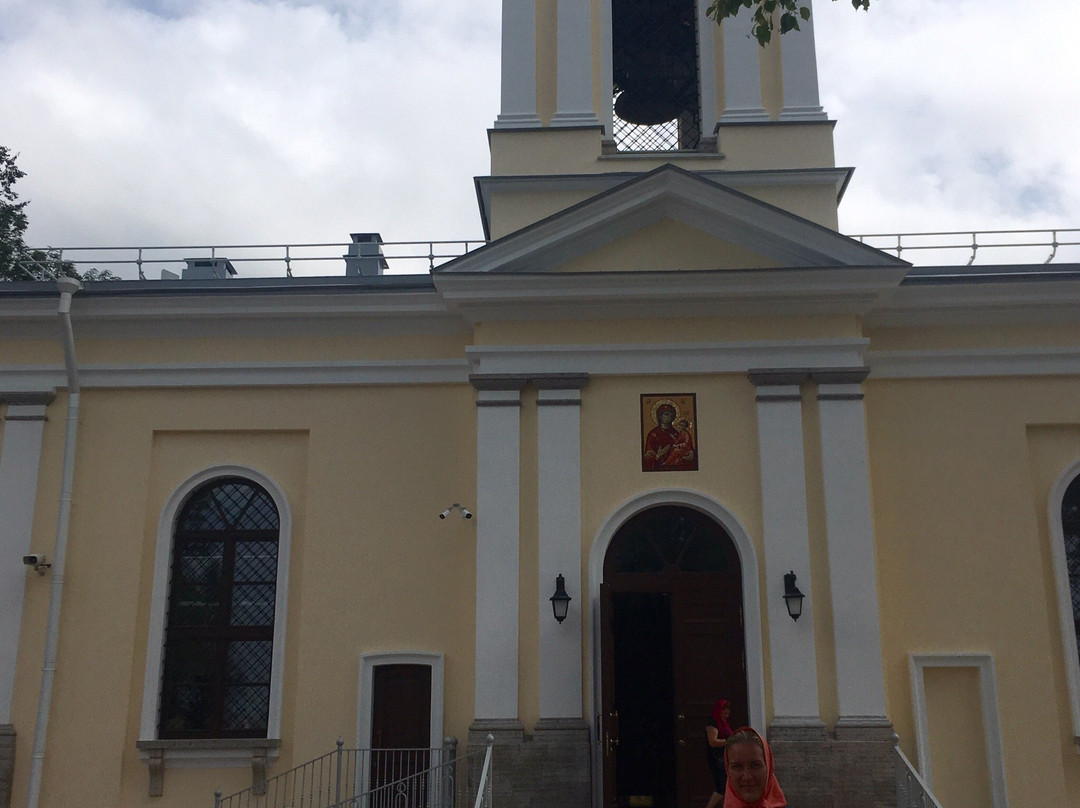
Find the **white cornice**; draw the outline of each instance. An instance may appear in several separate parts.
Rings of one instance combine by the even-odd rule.
[[[504,274],[442,273],[434,280],[447,305],[474,323],[482,321],[581,318],[691,317],[804,314],[864,314],[881,295],[901,283],[905,267],[861,267],[848,267],[742,270],[568,273],[522,273]]]
[[[744,373],[750,369],[791,368],[855,368],[863,366],[862,354],[867,344],[865,339],[823,339],[819,340],[649,344],[494,346],[471,346],[465,350],[475,374],[514,374],[585,373],[591,375],[636,375]]]
[[[1080,375],[1080,347],[1038,347],[1032,348],[957,349],[949,350],[866,351],[866,361],[871,370],[871,379],[902,378],[956,378],[1018,376]]]
[[[1065,323],[1080,321],[1080,279],[1074,278],[1076,265],[1057,268],[1074,270],[1054,272],[1042,265],[990,268],[998,271],[981,274],[944,276],[940,282],[933,282],[924,274],[918,277],[912,272],[910,280],[890,291],[867,313],[866,322],[867,327],[915,327],[939,325],[1011,324],[1032,322]]]
[[[388,292],[370,291],[359,294],[346,288],[314,291],[298,283],[294,290],[282,289],[269,293],[221,288],[210,291],[190,291],[177,287],[155,291],[143,284],[136,294],[110,291],[76,295],[71,309],[77,338],[221,337],[354,334],[459,333],[469,330],[458,315],[451,313],[435,289]],[[56,335],[57,297],[0,296],[0,337],[51,338]],[[138,281],[122,282],[133,287]]]
[[[140,387],[145,388],[182,387],[317,386],[354,385],[468,384],[469,364],[466,359],[443,359],[439,360],[402,360],[256,363],[198,363],[150,365],[87,365],[79,367],[82,388]],[[66,377],[62,366],[0,366],[0,394],[19,393],[66,387]]]

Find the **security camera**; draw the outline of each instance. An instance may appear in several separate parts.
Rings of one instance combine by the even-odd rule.
[[[44,575],[44,570],[53,566],[46,562],[45,556],[41,554],[29,554],[23,556],[22,560],[25,565],[32,568],[41,575]]]
[[[473,519],[473,513],[459,503],[455,502],[439,514],[439,519],[446,519],[453,511],[459,511],[464,519]]]

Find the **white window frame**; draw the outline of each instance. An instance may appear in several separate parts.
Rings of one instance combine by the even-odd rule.
[[[916,741],[919,773],[928,788],[932,788],[932,778],[928,721],[924,672],[926,668],[975,668],[979,673],[981,710],[993,808],[1008,808],[1003,749],[998,703],[996,677],[992,655],[988,653],[930,653],[932,654],[909,654],[909,666],[912,688],[916,730]]]
[[[213,480],[226,477],[239,477],[260,485],[271,496],[278,511],[279,523],[278,554],[270,695],[267,731],[267,740],[280,740],[281,726],[289,561],[291,542],[291,511],[282,488],[266,474],[250,467],[235,465],[221,465],[205,469],[191,477],[176,489],[163,508],[159,519],[149,623],[146,665],[139,740],[143,742],[159,740],[157,724],[164,657],[164,643],[168,609],[170,569],[174,534],[180,510],[194,491]],[[170,750],[165,757],[166,766],[251,766],[251,750],[238,740],[236,748],[220,748],[227,743],[217,739],[208,739],[205,748],[200,748],[200,740],[184,741],[184,749]]]
[[[1051,490],[1048,506],[1048,522],[1061,634],[1075,750],[1080,754],[1080,666],[1069,582],[1061,510],[1066,489],[1080,476],[1080,460],[1077,460],[1060,475]]]

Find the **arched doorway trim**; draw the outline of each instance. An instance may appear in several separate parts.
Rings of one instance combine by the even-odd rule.
[[[635,497],[615,510],[602,524],[592,545],[589,558],[588,581],[592,631],[589,675],[593,683],[592,703],[588,714],[594,718],[600,702],[600,653],[601,643],[600,590],[606,553],[615,534],[628,519],[649,508],[664,505],[681,505],[691,507],[711,517],[726,529],[735,543],[742,569],[743,605],[747,683],[748,712],[752,724],[761,731],[765,731],[764,678],[758,562],[750,537],[737,518],[720,503],[698,492],[678,489],[666,489],[649,492]]]

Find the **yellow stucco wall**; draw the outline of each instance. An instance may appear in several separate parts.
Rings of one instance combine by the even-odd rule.
[[[1080,413],[1077,409],[1080,382],[1074,379],[988,378],[964,380],[873,380],[866,386],[887,707],[908,757],[915,759],[913,712],[907,657],[909,653],[990,653],[995,659],[1002,731],[1006,738],[1005,767],[1010,796],[1019,803],[1036,792],[1052,804],[1075,804],[1080,797],[1080,764],[1067,727],[1067,696],[1046,516],[1050,485],[1080,454]],[[1032,727],[1055,727],[1057,732],[1033,732]]]
[[[431,651],[446,654],[445,733],[464,739],[473,714],[475,535],[472,522],[435,518],[452,501],[475,501],[473,390],[466,385],[442,385],[420,390],[395,387],[153,391],[84,391],[61,633],[42,804],[137,805],[147,803],[147,771],[137,752],[158,519],[169,496],[197,471],[223,464],[251,466],[280,484],[293,516],[280,770],[332,749],[338,735],[355,745],[360,653],[383,651]],[[15,698],[18,734],[16,803],[23,801],[37,698],[49,579],[29,575]],[[189,770],[168,768],[164,797],[152,804],[184,806],[206,802],[217,786],[228,792],[250,784],[250,769]],[[64,396],[51,405],[34,534],[51,550],[56,513]],[[81,753],[92,742],[93,756]]]

